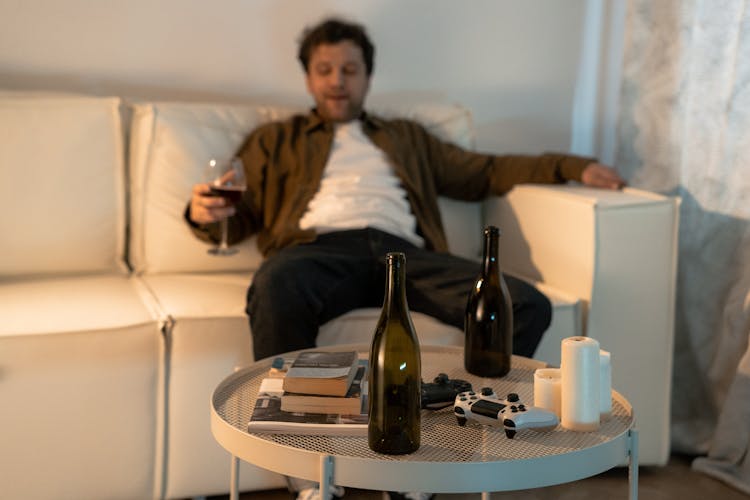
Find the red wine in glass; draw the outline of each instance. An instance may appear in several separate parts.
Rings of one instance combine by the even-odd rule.
[[[212,195],[222,197],[228,202],[226,203],[233,205],[237,203],[241,200],[243,192],[245,191],[245,186],[215,186],[211,185],[210,190]]]
[[[246,181],[243,164],[240,158],[236,157],[219,159],[213,158],[209,160],[204,172],[204,180],[210,187],[210,196],[222,196],[228,204],[237,204],[246,188]],[[227,241],[228,225],[227,218],[220,220],[221,238],[218,246],[209,249],[208,252],[213,255],[232,255],[238,251],[234,248],[230,248]]]

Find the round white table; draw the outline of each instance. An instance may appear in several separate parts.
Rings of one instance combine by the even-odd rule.
[[[384,491],[422,491],[434,493],[489,492],[535,488],[574,481],[595,475],[620,465],[629,465],[629,499],[637,499],[638,469],[637,456],[638,440],[632,409],[626,399],[613,390],[612,416],[595,432],[573,432],[558,426],[551,430],[522,430],[512,439],[507,438],[502,428],[483,426],[471,421],[464,427],[458,425],[451,407],[436,411],[423,410],[420,448],[412,454],[396,456],[378,454],[369,449],[366,436],[310,436],[248,433],[247,429],[262,378],[266,378],[272,359],[264,359],[234,373],[221,382],[214,392],[211,402],[211,430],[218,443],[232,454],[231,499],[238,499],[239,459],[280,474],[320,481],[322,492],[327,492],[329,484]],[[526,404],[533,404],[533,372],[546,364],[514,355],[510,373],[499,379],[480,378],[467,373],[463,368],[463,348],[444,346],[422,346],[422,378],[429,382],[439,373],[446,373],[450,378],[468,380],[476,390],[491,386],[500,397],[514,391]],[[328,350],[356,350],[367,352],[367,346],[340,345],[324,347]]]

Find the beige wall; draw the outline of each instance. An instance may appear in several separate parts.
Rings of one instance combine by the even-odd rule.
[[[340,13],[365,23],[378,48],[372,94],[419,91],[439,93],[472,109],[478,129],[478,146],[483,150],[530,152],[569,149],[572,107],[582,41],[586,0],[509,0],[316,0],[0,0],[0,88],[40,88],[161,98],[204,97],[215,99],[243,97],[281,98],[306,103],[302,75],[294,56],[300,29],[328,14]]]

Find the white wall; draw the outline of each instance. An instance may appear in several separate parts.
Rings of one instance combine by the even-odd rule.
[[[435,92],[472,109],[478,130],[478,148],[491,151],[539,152],[547,150],[567,151],[571,142],[571,117],[585,14],[586,0],[551,1],[547,0],[315,0],[0,0],[0,88],[37,88],[144,97],[225,99],[271,97],[307,103],[301,71],[295,58],[297,37],[304,27],[334,13],[346,15],[366,25],[377,48],[372,94],[409,91]]]

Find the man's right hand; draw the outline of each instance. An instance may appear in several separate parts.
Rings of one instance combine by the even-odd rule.
[[[190,202],[190,209],[189,214],[191,221],[197,224],[206,224],[216,222],[235,214],[236,210],[224,197],[212,195],[209,184],[195,184],[192,189],[192,194]]]

